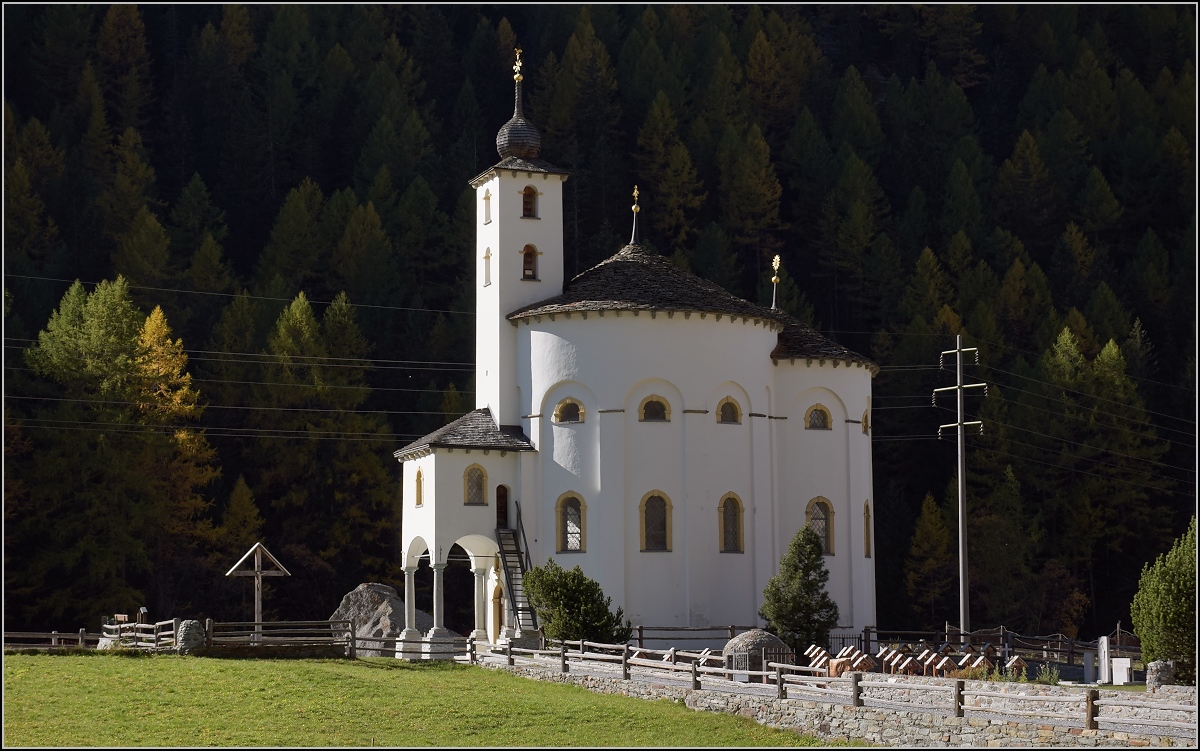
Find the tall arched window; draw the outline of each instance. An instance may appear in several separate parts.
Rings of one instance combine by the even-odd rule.
[[[671,506],[667,497],[656,491],[652,491],[643,498],[640,511],[642,534],[642,551],[671,551]]]
[[[538,192],[533,186],[527,186],[522,192],[522,218],[538,218],[537,207]]]
[[[486,486],[486,472],[480,465],[473,465],[464,472],[464,505],[487,505]]]
[[[526,245],[522,251],[523,257],[523,264],[522,279],[527,280],[538,280],[537,263],[538,252],[533,245]]]
[[[831,430],[831,419],[830,414],[827,408],[820,404],[816,404],[809,408],[805,416],[805,429],[814,430]]]
[[[664,398],[658,395],[652,395],[644,398],[639,406],[639,421],[670,421],[670,411],[669,402]]]
[[[415,479],[415,507],[423,507],[423,470],[418,469]]]
[[[558,553],[575,552],[586,552],[586,506],[581,498],[572,493],[566,493],[558,499],[556,512],[557,516],[557,549]]]
[[[868,558],[872,558],[871,549],[871,517],[869,501],[864,501],[864,557]]]
[[[492,221],[491,216],[491,197],[490,190],[485,189],[485,193],[483,197],[483,223],[488,224]]]
[[[741,502],[735,494],[729,493],[719,503],[719,517],[720,551],[724,553],[744,553],[743,516],[743,511]]]
[[[823,497],[816,497],[809,502],[806,512],[806,523],[820,538],[824,555],[834,555],[833,544],[833,524],[834,516],[831,504]]]
[[[741,420],[741,413],[740,408],[736,401],[731,397],[725,397],[719,402],[717,411],[718,423],[725,424],[740,424]]]

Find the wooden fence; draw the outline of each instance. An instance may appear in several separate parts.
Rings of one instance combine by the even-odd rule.
[[[963,679],[947,679],[945,683],[868,681],[872,674],[855,672],[836,678],[812,674],[811,667],[768,661],[762,670],[733,670],[726,665],[712,666],[709,662],[724,662],[720,654],[679,650],[656,650],[618,644],[581,641],[559,642],[550,649],[526,649],[507,645],[490,653],[493,658],[503,659],[507,665],[555,666],[562,673],[571,672],[571,666],[620,666],[622,679],[676,676],[688,679],[693,690],[703,690],[707,681],[710,689],[731,689],[733,673],[775,684],[777,698],[805,698],[851,705],[910,710],[930,709],[948,711],[960,718],[968,711],[1081,722],[1084,728],[1097,729],[1100,723],[1174,728],[1197,731],[1196,705],[1099,698],[1099,691],[1093,688],[1077,694],[1051,696],[1001,692],[968,687]],[[1129,707],[1192,715],[1189,721],[1126,717],[1102,712],[1105,707]],[[896,690],[931,694],[929,702],[901,701],[871,689]],[[468,642],[468,662],[479,661],[474,642]],[[934,699],[937,694],[948,695],[946,699]],[[1005,700],[1005,706],[997,705],[994,700]]]
[[[645,648],[645,641],[665,641],[669,642],[684,641],[709,641],[723,639],[732,639],[738,634],[757,628],[757,626],[739,626],[735,625],[704,627],[665,627],[639,625],[634,627],[632,639],[638,648]]]
[[[81,629],[77,632],[4,632],[3,639],[4,646],[26,650],[54,650],[71,648],[78,649],[94,648],[102,637],[102,634],[87,633],[85,629]]]
[[[149,649],[170,648],[176,646],[176,640],[180,619],[152,623],[119,623],[102,625],[101,635],[105,638],[110,639],[122,647],[138,649]]]

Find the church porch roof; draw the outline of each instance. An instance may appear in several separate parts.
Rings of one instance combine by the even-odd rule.
[[[414,457],[425,449],[442,448],[453,448],[510,451],[535,451],[520,426],[497,425],[489,409],[481,408],[472,411],[450,423],[394,452],[394,456],[401,462]]]

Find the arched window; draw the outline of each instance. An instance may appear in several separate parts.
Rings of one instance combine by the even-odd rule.
[[[720,552],[725,553],[744,553],[743,518],[743,509],[739,498],[734,493],[729,493],[721,501],[719,505],[719,522]]]
[[[718,403],[717,415],[718,423],[723,424],[741,424],[741,412],[740,407],[736,401],[731,397],[725,397]]]
[[[557,526],[557,549],[558,553],[573,552],[585,552],[586,548],[585,526],[586,516],[586,506],[581,498],[569,492],[564,494],[558,499],[556,513],[558,521]]]
[[[805,429],[814,430],[830,430],[832,423],[828,409],[819,403],[809,408],[805,416]]]
[[[833,544],[834,539],[833,530],[834,513],[831,505],[825,497],[816,497],[809,502],[806,512],[806,523],[817,535],[821,539],[823,555],[834,555]]]
[[[658,491],[653,491],[642,498],[640,511],[642,538],[642,551],[664,551],[669,552],[671,548],[671,505],[669,499]]]
[[[423,470],[418,469],[415,480],[415,507],[423,507]]]
[[[487,224],[491,223],[491,197],[490,190],[485,190],[485,193],[483,197],[483,223]]]
[[[537,259],[538,253],[536,249],[533,245],[526,245],[522,251],[523,257],[523,266],[522,279],[527,280],[538,280],[537,267]]]
[[[670,409],[668,401],[659,395],[652,395],[645,398],[639,406],[639,421],[670,421]]]
[[[556,407],[553,414],[554,421],[558,423],[580,423],[584,421],[585,410],[580,402],[569,397],[562,400]]]
[[[871,558],[871,518],[869,501],[864,501],[864,558]]]
[[[861,423],[861,428],[864,435],[870,435],[869,414],[869,410],[865,410],[862,416]]]
[[[537,207],[538,192],[533,186],[527,186],[522,192],[522,217],[527,218],[538,218]]]
[[[488,287],[491,283],[491,260],[492,256],[490,248],[487,248],[483,257],[484,262],[483,279],[483,285]]]
[[[480,465],[473,465],[464,472],[464,505],[487,505],[486,486],[486,472]]]

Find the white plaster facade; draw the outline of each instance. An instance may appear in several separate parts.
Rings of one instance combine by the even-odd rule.
[[[562,187],[567,176],[543,163],[505,160],[472,181],[477,193],[476,316],[476,407],[488,410],[495,426],[527,440],[522,448],[494,448],[460,437],[439,442],[436,433],[395,453],[403,464],[403,544],[408,603],[418,560],[427,553],[435,570],[435,632],[442,626],[440,570],[455,542],[469,552],[476,575],[476,637],[497,640],[514,621],[497,607],[505,585],[497,560],[497,491],[502,485],[508,496],[507,521],[516,525],[518,503],[530,557],[536,566],[553,556],[562,567],[582,566],[636,625],[673,626],[758,625],[763,589],[815,498],[826,499],[832,512],[828,589],[840,612],[839,631],[876,625],[871,447],[868,429],[873,365],[860,357],[778,357],[782,324],[771,312],[731,315],[716,303],[713,310],[619,309],[511,315],[564,293]],[[668,500],[669,551],[643,551],[641,503],[652,492]],[[559,500],[569,494],[583,502],[583,543],[578,551],[561,551]],[[740,501],[741,552],[721,552],[719,504],[731,492]],[[486,505],[467,505],[464,473],[474,464],[486,470]],[[640,421],[639,406],[651,394],[664,400],[670,415],[666,421]],[[555,422],[555,406],[569,397],[582,405],[580,422]],[[806,429],[806,414],[816,404],[828,411],[828,429]],[[525,278],[522,252],[528,245],[538,249],[536,281]],[[720,402],[735,400],[741,420],[730,425],[718,421]],[[524,217],[522,191],[531,186],[537,190],[537,218]]]

